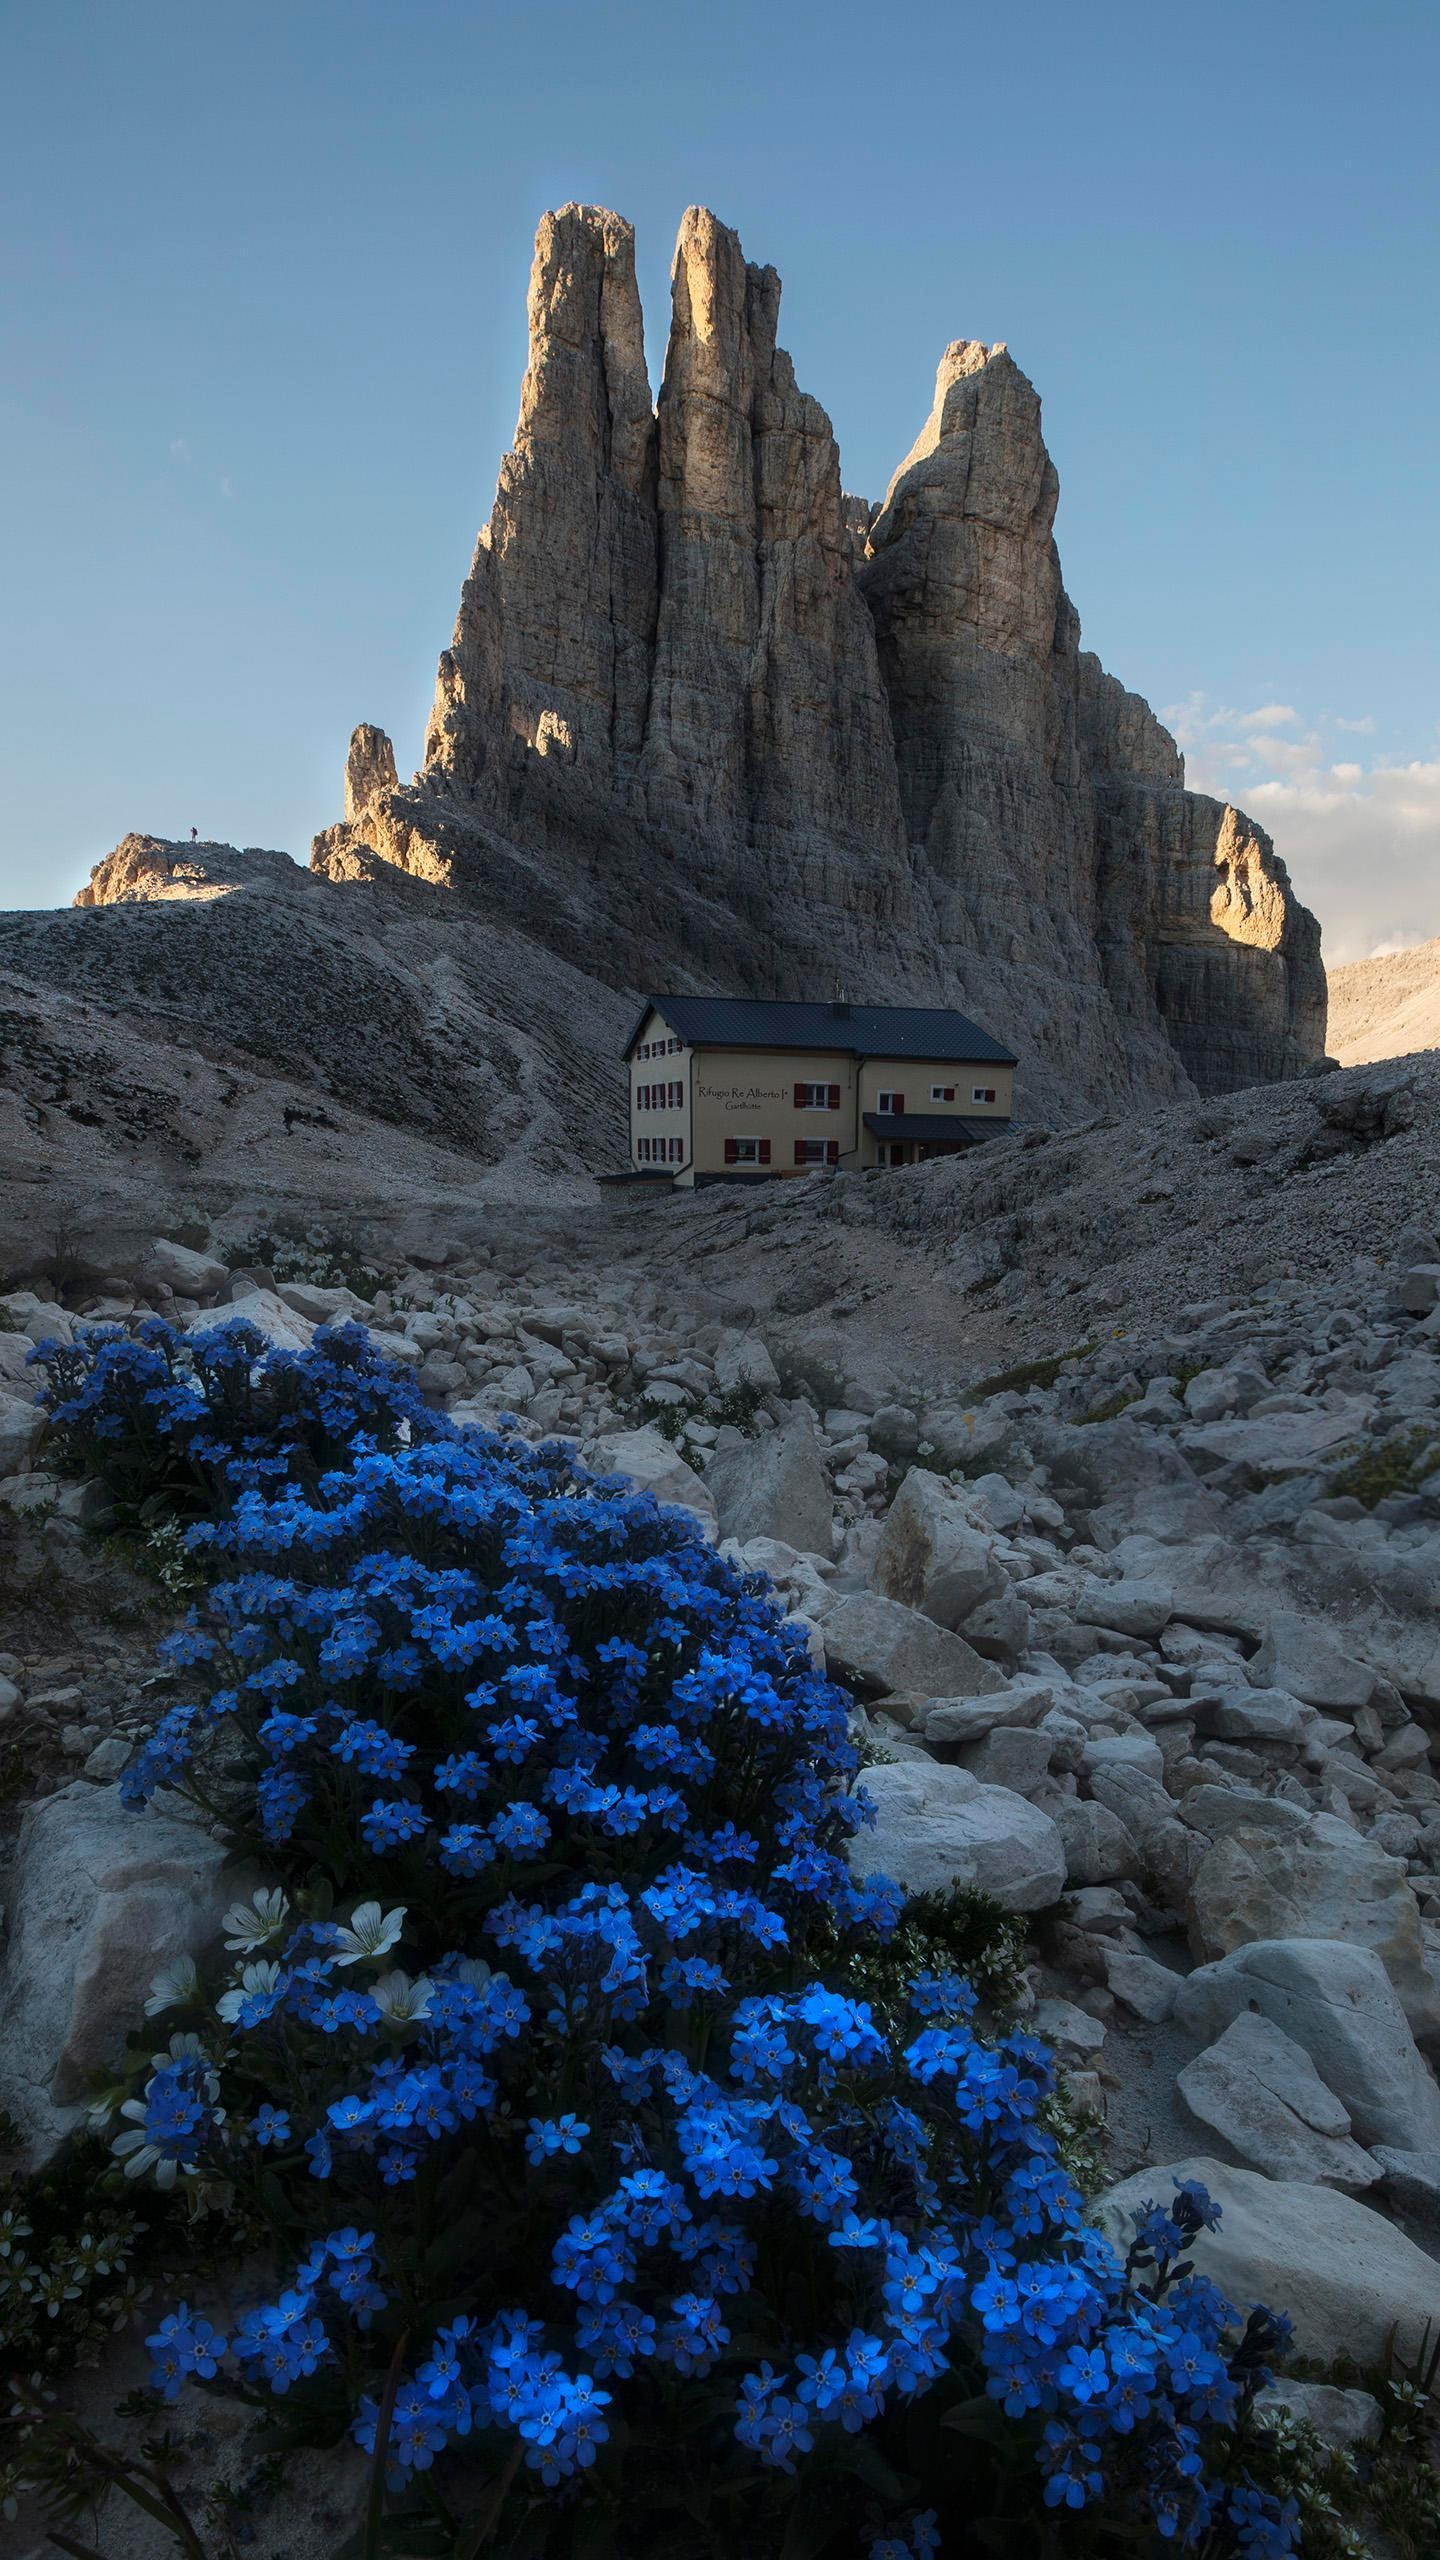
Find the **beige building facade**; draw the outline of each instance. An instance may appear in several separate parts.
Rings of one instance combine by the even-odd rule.
[[[680,1186],[791,1177],[832,1167],[900,1166],[967,1149],[1006,1129],[1011,1117],[1015,1058],[964,1016],[939,1009],[656,996],[649,1000],[627,1047],[631,1173]]]

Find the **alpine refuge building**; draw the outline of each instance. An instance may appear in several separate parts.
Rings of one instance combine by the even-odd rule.
[[[648,998],[627,1045],[631,1172],[686,1187],[799,1174],[829,1166],[868,1167],[905,1165],[966,1149],[1009,1127],[1016,1059],[959,1012],[929,1008],[659,995]]]

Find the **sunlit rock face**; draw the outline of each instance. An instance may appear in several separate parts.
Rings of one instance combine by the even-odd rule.
[[[401,788],[382,732],[356,731],[342,824],[317,837],[311,863],[337,880],[359,875],[375,857],[453,890],[610,983],[955,1002],[1017,1049],[1028,1105],[1063,1114],[1103,1099],[1160,1097],[1298,1075],[1323,1051],[1325,1001],[1317,934],[1265,836],[1238,813],[1185,792],[1180,753],[1150,711],[1082,652],[1052,533],[1058,491],[1034,389],[1005,348],[958,340],[943,354],[931,414],[879,507],[844,491],[831,423],[777,343],[780,284],[710,212],[692,208],[679,230],[662,386],[652,405],[630,225],[601,208],[569,206],[541,221],[529,289],[530,348],[518,423],[441,662],[420,773]]]

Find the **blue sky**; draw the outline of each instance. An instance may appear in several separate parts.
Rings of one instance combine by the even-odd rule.
[[[415,761],[434,668],[518,403],[530,237],[543,209],[571,198],[610,203],[636,221],[653,376],[664,344],[669,254],[684,205],[707,201],[783,276],[782,338],[837,425],[848,485],[877,496],[927,410],[937,354],[950,337],[1004,338],[1039,386],[1062,487],[1058,538],[1088,644],[1179,727],[1195,781],[1233,793],[1272,829],[1339,958],[1440,932],[1440,698],[1436,682],[1437,158],[1440,16],[1428,0],[1181,6],[761,4],[486,7],[451,1],[8,0],[2,245],[7,362],[0,392],[0,904],[56,904],[128,828],[306,849],[338,811],[347,734],[364,717],[391,730],[403,772]]]

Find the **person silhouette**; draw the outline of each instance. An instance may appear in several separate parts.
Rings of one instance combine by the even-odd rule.
[[[198,842],[198,830],[192,825],[190,832],[190,840],[192,844]]]

